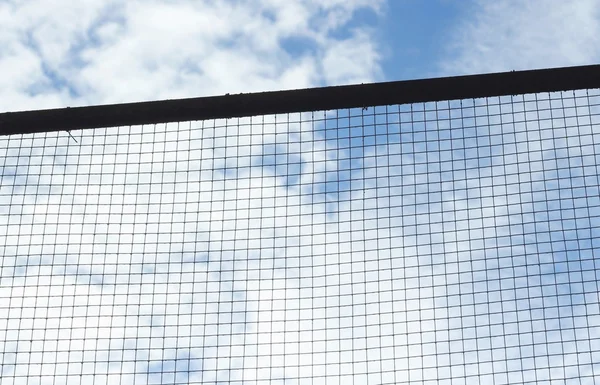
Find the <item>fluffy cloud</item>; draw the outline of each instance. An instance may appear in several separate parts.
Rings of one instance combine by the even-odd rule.
[[[502,340],[498,338],[499,325],[490,318],[489,330],[485,317],[478,317],[475,325],[484,338],[478,338],[479,347],[492,345],[494,354],[503,350],[510,355],[494,357],[494,371],[508,370],[506,381],[500,376],[496,380],[514,383],[548,379],[569,383],[593,383],[595,345],[600,331],[597,327],[584,333],[584,317],[597,318],[598,292],[594,287],[596,270],[591,261],[591,254],[597,242],[597,221],[587,224],[586,206],[596,206],[597,179],[586,171],[595,162],[592,150],[598,130],[596,91],[590,91],[591,99],[583,92],[525,97],[528,102],[515,104],[521,97],[505,98],[505,104],[491,107],[490,114],[496,114],[503,109],[516,114],[503,117],[501,125],[496,116],[488,118],[500,140],[490,137],[477,144],[479,157],[489,151],[494,154],[490,168],[480,163],[474,170],[478,177],[471,181],[480,188],[476,200],[463,208],[476,208],[481,201],[486,219],[481,227],[483,239],[473,238],[474,225],[470,225],[470,242],[498,245],[498,275],[486,267],[484,279],[490,300],[502,306],[502,323],[515,325],[514,330],[501,330]],[[571,4],[558,1],[504,1],[500,2],[474,1],[470,3],[471,11],[453,31],[445,60],[439,65],[445,75],[480,73],[589,64],[597,63],[599,57],[600,4],[596,1],[582,1]],[[493,254],[486,251],[486,265],[495,264]],[[472,267],[464,266],[462,271],[477,273]],[[506,244],[515,246],[507,253]],[[522,114],[529,109],[536,114]],[[590,344],[576,341],[589,339]]]
[[[276,354],[281,347],[282,301],[305,306],[312,296],[310,260],[308,256],[314,221],[324,222],[325,213],[313,214],[313,184],[321,182],[324,168],[336,166],[323,143],[314,143],[311,124],[286,124],[286,116],[262,121],[210,122],[167,126],[75,132],[77,147],[62,133],[4,139],[5,157],[2,187],[2,223],[11,235],[4,236],[0,293],[10,304],[0,309],[0,326],[8,332],[2,346],[2,376],[15,384],[33,380],[42,383],[161,383],[165,381],[263,380],[287,375],[283,367],[313,356],[306,331],[294,357]],[[272,1],[78,2],[55,1],[51,5],[37,1],[0,4],[1,40],[0,65],[6,75],[0,94],[7,110],[218,94],[372,80],[378,73],[377,47],[366,28],[347,27],[357,9],[367,7],[378,13],[378,1]],[[272,243],[288,237],[295,246],[288,250]],[[281,277],[285,258],[297,262]],[[297,165],[295,177],[282,172],[292,164]],[[303,284],[303,298],[289,291]],[[292,342],[298,335],[297,330],[286,337]],[[288,293],[282,299],[281,283]]]
[[[62,132],[1,139],[5,157],[0,195],[0,227],[3,231],[0,298],[9,298],[9,305],[0,305],[0,330],[6,330],[2,344],[3,383],[186,383],[317,384],[425,382],[450,383],[452,379],[504,383],[583,377],[593,382],[592,335],[598,335],[598,312],[586,314],[583,302],[597,306],[598,293],[589,291],[594,233],[575,233],[566,219],[580,199],[563,195],[597,186],[591,112],[580,108],[582,128],[575,130],[572,117],[548,127],[548,110],[539,125],[512,124],[525,116],[518,108],[548,107],[548,101],[517,103],[515,113],[499,105],[475,106],[467,102],[389,109],[341,111],[73,132],[78,144]],[[53,13],[42,12],[40,2],[4,3],[0,7],[5,29],[0,64],[15,74],[0,92],[16,108],[137,100],[363,81],[377,76],[377,46],[366,28],[347,27],[356,9],[373,5],[362,1],[273,1],[237,2],[86,2],[73,6],[56,0]],[[447,71],[481,72],[497,61],[461,42]],[[484,15],[508,12],[515,3],[494,6],[481,2],[477,18],[465,30],[466,40],[493,41],[503,34],[485,33]],[[550,253],[557,242],[573,248],[576,240],[581,253]],[[489,110],[496,114],[487,125],[475,126]],[[575,159],[566,177],[561,163],[567,158]],[[554,115],[575,110],[554,105]],[[598,207],[597,193],[584,204]],[[513,59],[510,52],[501,54],[507,64]],[[514,22],[495,20],[495,26]]]
[[[495,1],[475,0],[469,3],[470,12],[466,12],[463,20],[449,36],[448,56],[442,65],[443,71],[448,74],[466,74],[590,64],[596,63],[600,57],[600,3],[595,0],[584,0],[571,3],[558,0],[552,0],[541,2],[533,0],[529,1],[510,0],[506,1]]]
[[[2,92],[3,110],[27,109],[141,100],[149,100],[277,89],[300,88],[314,85],[370,80],[379,73],[377,47],[366,29],[347,26],[357,9],[368,8],[377,13],[382,1],[277,1],[146,1],[107,1],[90,0],[74,3],[62,0],[49,3],[31,0],[23,2],[3,2],[0,6],[0,23],[4,26],[1,35],[0,68],[3,72]],[[359,55],[361,65],[355,64]]]

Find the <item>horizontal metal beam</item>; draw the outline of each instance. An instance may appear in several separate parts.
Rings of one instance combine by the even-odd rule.
[[[600,65],[522,71],[378,83],[293,90],[145,102],[4,113],[0,114],[0,135],[20,134],[91,128],[111,127],[226,118],[298,112],[316,111],[461,99],[585,89],[600,88]]]

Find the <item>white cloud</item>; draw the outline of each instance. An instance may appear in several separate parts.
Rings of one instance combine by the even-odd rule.
[[[45,146],[43,151],[17,152],[17,140],[2,143],[10,148],[2,181],[25,170],[40,176],[28,179],[29,187],[15,187],[3,183],[2,194],[18,194],[24,205],[3,203],[11,215],[2,217],[3,224],[21,236],[4,236],[3,255],[2,272],[2,298],[12,298],[0,315],[5,329],[33,335],[26,344],[18,337],[3,342],[3,376],[18,384],[28,381],[71,383],[83,380],[92,383],[145,382],[230,379],[270,375],[263,358],[252,361],[252,346],[255,355],[270,352],[272,334],[265,330],[273,316],[263,304],[273,297],[267,283],[269,245],[286,231],[278,205],[284,197],[286,215],[303,219],[296,228],[305,251],[313,216],[294,214],[301,206],[298,183],[295,196],[288,197],[281,181],[265,168],[251,166],[272,142],[289,143],[287,131],[301,128],[296,124],[275,126],[268,118],[264,124],[245,126],[227,128],[228,135],[244,134],[237,143],[224,142],[223,128],[181,129],[178,142],[161,143],[176,132],[154,133],[148,128],[130,128],[139,135],[115,136],[119,129],[100,130],[109,136],[92,136],[93,132],[72,133],[79,138],[77,149],[60,133],[23,140],[22,146]],[[332,81],[348,82],[357,78],[368,79],[378,71],[375,44],[360,29],[340,43],[332,34],[349,22],[354,11],[363,6],[376,8],[379,2],[189,2],[81,2],[76,5],[60,0],[50,4],[37,1],[0,5],[0,17],[4,27],[0,36],[5,48],[0,60],[8,79],[0,92],[6,110],[206,95],[233,92],[306,87]],[[38,314],[17,314],[28,300],[30,311],[49,303],[39,290],[50,290],[63,304],[46,309],[56,327],[51,330],[36,322]],[[364,63],[359,67],[349,60],[330,66],[329,52],[355,41]],[[310,127],[303,124],[301,152],[289,146],[308,171],[312,146]],[[289,51],[284,40],[299,37],[306,46],[299,56]],[[237,169],[234,190],[224,172],[213,173],[213,167]],[[36,358],[22,356],[35,351],[46,352],[41,367]],[[235,326],[230,310],[240,319],[247,310],[247,323]],[[237,360],[218,359],[226,355],[238,355]],[[20,176],[11,178],[14,184],[25,182]],[[273,264],[284,259],[280,252]],[[44,287],[37,279],[49,280]],[[278,368],[273,375],[286,374]],[[65,365],[68,360],[82,364]]]
[[[338,141],[323,142],[322,123],[311,125],[310,114],[73,132],[79,143],[60,133],[0,141],[0,148],[8,148],[0,194],[3,253],[0,298],[10,298],[8,307],[0,305],[0,328],[9,331],[1,345],[4,383],[119,383],[204,382],[314,384],[433,382],[453,377],[471,381],[511,383],[548,377],[546,362],[561,368],[574,359],[575,336],[556,334],[557,317],[547,315],[579,306],[576,301],[560,307],[557,278],[548,273],[558,257],[549,254],[525,256],[524,226],[537,220],[535,248],[550,248],[550,218],[535,218],[532,205],[554,199],[559,206],[560,191],[548,179],[558,174],[556,158],[568,154],[577,157],[575,140],[556,153],[547,143],[562,143],[566,129],[538,131],[524,139],[530,146],[521,146],[506,113],[501,136],[486,126],[449,130],[449,119],[440,121],[440,129],[425,130],[421,123],[398,125],[391,114],[384,144],[365,133],[383,128],[366,125],[357,132],[346,127],[374,119],[369,112],[355,111],[356,118],[317,113],[313,116],[340,124]],[[72,101],[80,103],[183,96],[367,80],[377,74],[377,50],[367,30],[354,30],[338,40],[330,33],[348,21],[353,10],[368,3],[356,1],[270,2],[226,2],[112,3],[110,15],[97,4],[81,11],[81,17],[69,27],[39,14],[37,36],[54,36],[51,42],[15,45],[68,83],[81,96],[66,96],[65,91],[53,91],[51,79],[38,72],[38,82],[48,85],[44,103]],[[556,378],[591,373],[590,354],[579,354],[580,364],[552,374]],[[25,77],[8,87],[18,105],[29,105],[35,98],[23,91],[30,85]],[[289,36],[301,37],[311,44],[299,57],[288,52],[282,42]],[[25,17],[18,7],[5,5],[1,9],[17,21],[9,33],[18,33]],[[548,174],[523,171],[544,154],[546,163],[535,165]],[[545,357],[555,343],[572,355]],[[403,121],[419,119],[419,113],[403,110]],[[341,191],[324,193],[326,181],[333,181]],[[523,180],[507,186],[517,168]],[[291,161],[300,175],[286,178]],[[583,165],[573,165],[570,176],[581,174]],[[591,154],[581,161],[591,167],[595,159]],[[534,185],[544,196],[529,194]],[[466,101],[460,115],[472,111]]]
[[[353,376],[372,383],[464,376],[519,383],[520,366],[530,367],[529,376],[544,378],[544,354],[532,348],[556,349],[558,343],[568,347],[574,337],[556,335],[557,318],[549,315],[563,310],[554,282],[538,282],[552,270],[557,257],[537,256],[550,240],[537,239],[538,252],[525,256],[519,226],[533,221],[527,180],[535,178],[522,171],[523,183],[506,186],[514,162],[523,167],[542,150],[535,135],[527,141],[532,146],[516,146],[517,132],[504,115],[503,139],[480,156],[490,161],[476,173],[466,174],[467,163],[456,160],[451,164],[428,162],[427,181],[415,174],[437,149],[425,156],[415,141],[426,131],[403,131],[393,122],[387,129],[403,141],[380,146],[356,158],[352,176],[364,178],[347,193],[328,197],[338,202],[327,216],[321,203],[327,198],[317,186],[324,179],[312,173],[342,170],[340,160],[324,155],[323,145],[306,135],[302,147],[303,174],[292,187],[283,185],[275,167],[247,167],[234,174],[212,172],[224,150],[224,129],[196,123],[180,127],[180,142],[163,143],[176,132],[139,134],[140,128],[121,129],[121,136],[102,136],[118,130],[97,131],[99,144],[89,135],[69,147],[69,154],[56,157],[79,165],[74,205],[56,190],[68,179],[59,167],[46,168],[43,180],[54,185],[55,193],[45,201],[18,194],[34,216],[13,222],[9,231],[22,237],[7,239],[8,253],[21,256],[3,260],[3,276],[18,276],[6,283],[13,313],[0,314],[12,330],[37,336],[30,345],[5,343],[6,375],[38,372],[24,355],[20,361],[9,352],[60,351],[55,360],[67,357],[61,346],[71,341],[71,355],[84,354],[84,365],[65,368],[48,360],[39,372],[67,383],[97,372],[97,381],[147,383],[177,377],[182,381],[224,381],[234,379],[266,384],[272,377],[287,378],[290,384],[344,382]],[[267,118],[265,129],[238,143],[238,149],[256,142],[254,160],[270,152],[271,143],[287,143],[290,134],[308,128]],[[63,298],[63,306],[49,309],[56,332],[22,314],[23,298],[41,308],[49,301],[37,288]],[[123,169],[110,166],[126,152],[153,151],[143,167]],[[46,232],[45,260],[30,257],[27,233]],[[468,144],[461,134],[494,140],[486,126],[475,131],[454,129],[454,152]],[[549,161],[569,153],[567,149],[555,153],[545,152],[547,174],[558,165]],[[559,192],[541,184],[544,200],[559,199]],[[561,140],[563,127],[537,133]],[[551,356],[553,368],[569,365],[561,354]],[[138,361],[118,369],[122,355]],[[87,303],[90,313],[69,319]],[[79,353],[75,347],[83,345],[99,353]],[[57,335],[58,344],[43,345],[44,339]],[[85,208],[85,215],[72,216],[73,207]],[[449,169],[458,179],[441,182]],[[19,222],[46,224],[16,229]],[[570,365],[558,378],[580,369]],[[111,364],[91,365],[96,359],[109,360]],[[67,235],[74,247],[67,257]],[[126,137],[128,146],[118,147],[116,143]],[[536,219],[539,226],[558,223]],[[571,168],[571,176],[579,174],[581,166]],[[96,341],[96,336],[110,333],[110,338]],[[353,151],[336,151],[341,159]],[[540,321],[548,331],[535,331]],[[41,158],[29,158],[32,164],[43,163]],[[71,143],[65,135],[57,144]],[[29,265],[27,274],[16,266]],[[86,179],[90,171],[103,173]],[[535,302],[543,293],[545,303]],[[120,188],[120,180],[131,182]],[[19,282],[31,276],[29,284]],[[477,154],[464,150],[467,157]]]
[[[509,170],[514,175],[505,179],[514,183],[506,190],[513,198],[497,196],[487,211],[485,223],[515,240],[525,244],[506,255],[515,266],[513,293],[509,298],[528,297],[528,301],[520,300],[502,314],[503,319],[512,319],[520,333],[507,336],[505,341],[513,357],[520,357],[523,361],[511,360],[517,370],[509,375],[509,382],[553,380],[563,383],[596,383],[598,377],[593,373],[597,368],[591,362],[597,348],[588,349],[576,339],[597,340],[599,329],[590,330],[588,334],[566,332],[582,318],[571,313],[570,306],[593,318],[598,311],[589,309],[598,303],[596,297],[581,296],[580,269],[594,276],[595,269],[589,264],[591,240],[584,240],[583,232],[571,230],[582,225],[582,211],[575,208],[583,195],[587,196],[585,205],[596,205],[591,200],[598,186],[596,176],[589,178],[584,176],[595,159],[589,152],[593,141],[591,133],[597,131],[597,118],[588,119],[587,114],[597,114],[596,108],[588,105],[583,92],[577,93],[579,109],[572,108],[574,101],[570,92],[551,103],[546,100],[547,95],[538,95],[540,102],[528,102],[530,109],[537,105],[540,121],[534,116],[526,116],[530,122],[514,124],[523,132],[510,139],[518,144],[503,143],[501,153],[509,153],[485,178],[492,181]],[[445,58],[440,67],[444,75],[466,74],[592,64],[597,63],[599,58],[600,3],[594,0],[569,3],[558,1],[512,1],[492,2],[476,0],[470,3],[471,9],[451,34]],[[522,121],[526,117],[518,104],[513,119]],[[572,189],[573,201],[564,193],[567,186]],[[590,237],[596,237],[596,224],[591,224]],[[570,161],[582,154],[577,167]],[[488,290],[495,281],[488,275]],[[506,273],[501,288],[512,275]],[[530,256],[514,258],[514,253],[521,256],[524,252]],[[580,260],[581,266],[568,262]],[[550,116],[549,105],[556,109]],[[583,237],[575,243],[572,237]],[[513,315],[516,305],[518,317]],[[539,267],[532,266],[538,261]]]
[[[2,110],[28,109],[62,106],[171,98],[306,87],[325,83],[372,79],[378,72],[377,48],[368,30],[357,30],[344,41],[333,34],[344,29],[356,10],[363,7],[378,10],[382,1],[307,2],[301,1],[179,1],[169,2],[147,1],[109,1],[87,0],[75,4],[65,0],[46,2],[32,0],[16,4],[0,3],[0,22],[3,26],[0,41],[3,45],[0,61],[4,82],[0,96],[6,101]],[[303,42],[307,49],[300,56],[292,53],[284,43],[291,37]],[[332,54],[340,57],[335,63],[330,58]],[[358,55],[361,59],[359,66],[354,62]]]
[[[449,36],[447,56],[441,66],[444,74],[467,74],[579,65],[596,63],[600,57],[600,3],[595,0],[584,0],[573,2],[550,0],[541,2],[533,0],[522,1],[518,0],[498,1],[475,0],[468,3],[468,11],[461,22]]]

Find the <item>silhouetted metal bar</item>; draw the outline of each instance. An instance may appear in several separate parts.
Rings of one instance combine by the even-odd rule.
[[[600,88],[600,65],[584,66],[509,72],[355,85],[244,94],[120,104],[4,113],[0,114],[0,135],[123,126],[275,114],[326,110],[437,101],[584,89]]]

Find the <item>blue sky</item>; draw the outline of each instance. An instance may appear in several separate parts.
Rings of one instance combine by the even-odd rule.
[[[401,80],[440,76],[441,72],[440,63],[447,53],[448,45],[451,41],[449,36],[460,21],[468,12],[469,6],[464,2],[454,2],[441,0],[423,2],[413,1],[404,1],[388,2],[386,16],[379,24],[379,37],[383,43],[389,46],[387,54],[384,59],[382,65],[386,78]]]
[[[600,117],[598,92],[511,97],[398,106],[150,126],[73,131],[76,142],[62,132],[0,138],[0,254],[0,355],[2,384],[152,384],[180,382],[223,384],[496,384],[554,384],[595,383],[600,369],[600,312],[597,281],[599,221],[594,214],[600,204],[597,167]],[[85,0],[0,2],[0,98],[3,111],[174,98],[596,63],[600,57],[600,5],[595,0],[538,2],[333,0],[159,1]]]
[[[354,83],[377,80],[395,80],[593,63],[597,57],[595,1],[585,0],[570,8],[558,3],[538,10],[534,2],[437,1],[368,1],[282,2],[277,0],[210,3],[204,2],[152,2],[149,6],[139,1],[89,1],[73,6],[58,1],[48,13],[33,0],[17,4],[5,2],[0,6],[0,16],[6,31],[0,36],[4,49],[1,65],[6,75],[2,81],[3,111],[193,96]]]

